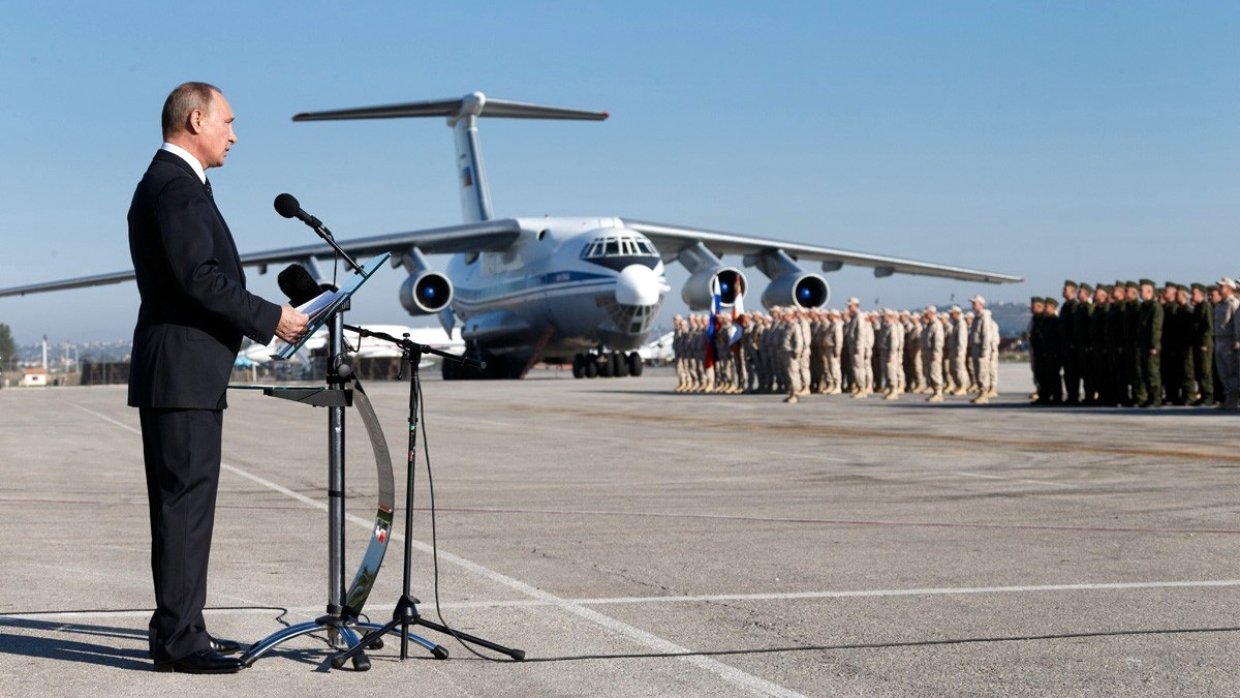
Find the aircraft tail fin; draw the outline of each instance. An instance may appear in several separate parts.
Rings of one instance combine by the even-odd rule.
[[[478,140],[476,118],[481,117],[565,120],[606,120],[609,115],[605,112],[596,112],[547,106],[504,100],[490,99],[480,92],[475,92],[458,99],[425,101],[327,111],[299,113],[293,117],[293,121],[311,121],[445,116],[454,129],[458,172],[463,213],[466,223],[490,220],[493,216],[488,182],[485,174]]]

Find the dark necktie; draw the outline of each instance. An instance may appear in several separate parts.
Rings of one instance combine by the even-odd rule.
[[[213,200],[213,191],[212,186],[208,178],[205,181],[205,189],[208,196],[210,198]]]

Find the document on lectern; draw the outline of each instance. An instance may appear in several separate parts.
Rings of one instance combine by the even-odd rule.
[[[292,357],[301,346],[337,312],[341,309],[362,284],[372,276],[390,257],[390,253],[383,253],[365,263],[361,272],[352,274],[339,289],[326,291],[296,308],[310,317],[306,331],[297,343],[288,343],[281,340],[276,343],[271,358],[278,360],[286,360]]]

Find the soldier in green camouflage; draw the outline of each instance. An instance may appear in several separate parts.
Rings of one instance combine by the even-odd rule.
[[[1136,395],[1141,407],[1154,407],[1161,404],[1161,384],[1160,361],[1163,327],[1163,307],[1155,297],[1155,283],[1148,279],[1142,279],[1140,285],[1140,296],[1141,302],[1138,310],[1137,339],[1140,372]]]

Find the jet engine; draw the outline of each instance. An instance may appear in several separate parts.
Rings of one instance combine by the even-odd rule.
[[[762,295],[762,302],[765,307],[786,306],[810,308],[820,307],[827,303],[830,294],[827,282],[817,274],[802,272],[790,272],[776,277],[769,283]]]
[[[446,276],[437,272],[426,270],[411,275],[403,282],[399,293],[400,301],[408,313],[413,316],[435,314],[447,307],[451,301],[453,293],[452,284]]]
[[[736,300],[737,295],[747,287],[744,274],[736,268],[724,266],[718,266],[704,269],[692,274],[682,290],[682,299],[692,310],[707,310],[711,308],[714,288],[716,280],[721,302],[725,306],[731,306]]]

